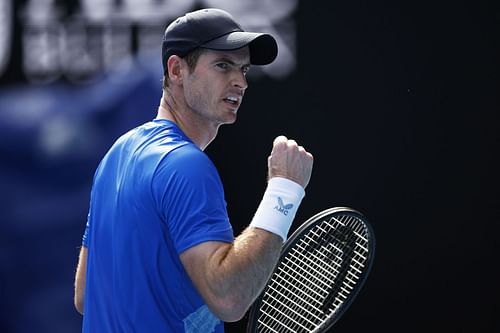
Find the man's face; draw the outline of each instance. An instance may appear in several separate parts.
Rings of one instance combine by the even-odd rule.
[[[186,70],[183,82],[184,94],[188,108],[202,121],[206,121],[215,125],[226,124],[235,122],[238,108],[241,104],[244,93],[248,85],[246,79],[245,75],[249,68],[250,56],[248,46],[241,49],[229,51],[222,51],[208,50],[200,55],[194,71],[190,73]]]

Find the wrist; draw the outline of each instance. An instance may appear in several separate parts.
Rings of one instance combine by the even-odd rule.
[[[285,241],[292,223],[305,192],[303,187],[297,183],[288,179],[280,177],[274,177],[270,179],[262,200],[250,225],[250,226],[263,229],[278,235]]]

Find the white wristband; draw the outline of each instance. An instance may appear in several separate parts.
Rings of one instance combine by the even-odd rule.
[[[295,182],[285,178],[278,177],[274,177],[269,180],[268,185],[261,202],[255,214],[250,226],[260,228],[276,234],[286,241],[288,233],[299,206],[305,194],[304,188]]]

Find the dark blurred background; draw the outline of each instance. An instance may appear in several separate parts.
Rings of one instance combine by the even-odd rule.
[[[247,94],[236,124],[221,128],[219,136],[206,151],[218,168],[225,186],[228,209],[236,233],[242,230],[251,218],[265,188],[266,162],[274,137],[283,133],[301,143],[316,156],[314,173],[294,227],[321,210],[335,206],[350,206],[364,213],[374,226],[378,246],[373,270],[355,302],[331,332],[499,332],[498,240],[500,209],[499,176],[500,12],[495,1],[444,2],[249,0],[241,1],[133,0],[0,0],[0,333],[80,332],[82,319],[73,308],[73,278],[86,217],[93,173],[101,157],[120,134],[154,117],[161,93],[160,39],[166,23],[185,12],[202,7],[219,7],[230,11],[246,28],[271,32],[279,39],[280,55],[274,65],[251,69]],[[226,326],[226,332],[243,332],[247,319]]]

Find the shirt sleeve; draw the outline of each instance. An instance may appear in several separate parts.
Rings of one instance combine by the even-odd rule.
[[[163,217],[169,231],[176,250],[179,254],[191,247],[207,241],[233,242],[234,237],[232,228],[228,218],[222,183],[215,167],[208,157],[199,149],[189,146],[185,146],[171,152],[162,161],[154,177],[154,192],[159,196],[158,200]]]
[[[91,222],[90,224],[92,209],[92,199],[94,188],[94,184],[97,172],[98,172],[101,165],[100,163],[94,175],[91,193],[91,199],[89,205],[89,211],[87,216],[87,220],[83,236],[82,237],[82,246],[86,247],[88,248],[90,243],[91,227]]]
[[[90,215],[89,213],[87,220],[86,225],[82,239],[82,246],[87,247],[88,249],[90,226]]]

